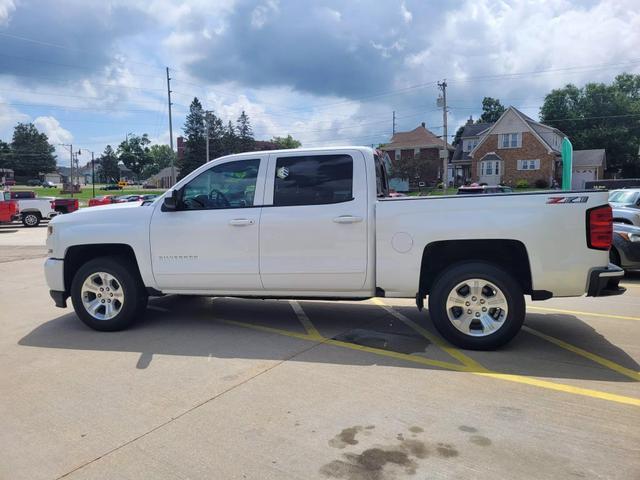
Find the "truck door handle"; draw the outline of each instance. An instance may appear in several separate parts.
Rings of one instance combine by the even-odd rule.
[[[254,220],[250,219],[243,218],[239,218],[237,219],[233,219],[229,221],[229,224],[233,226],[245,226],[254,224]]]
[[[364,219],[361,217],[348,215],[344,215],[335,218],[332,220],[336,223],[342,224],[355,223],[361,222]]]

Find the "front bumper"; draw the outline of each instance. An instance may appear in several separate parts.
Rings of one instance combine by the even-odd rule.
[[[624,277],[624,270],[617,266],[611,263],[606,267],[593,269],[589,276],[589,281],[587,291],[587,295],[592,297],[618,295],[623,294],[626,290],[625,288],[619,286],[619,281]]]
[[[68,294],[66,291],[64,281],[64,260],[52,258],[47,258],[44,265],[44,269],[46,282],[50,290],[50,294],[55,302],[56,306],[64,308],[66,307],[66,298],[68,298]]]

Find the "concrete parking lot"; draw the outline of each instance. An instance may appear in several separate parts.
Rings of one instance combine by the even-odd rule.
[[[71,310],[53,307],[42,274],[46,228],[0,227],[0,478],[5,479],[345,479],[350,480],[520,478],[640,478],[640,273],[624,279],[629,291],[621,297],[594,299],[557,299],[529,304],[525,329],[507,347],[495,352],[465,352],[445,344],[430,325],[427,312],[419,313],[410,300],[386,299],[363,302],[262,301],[221,298],[203,299],[169,296],[152,300],[148,312],[132,330],[114,333],[95,332],[82,325]]]

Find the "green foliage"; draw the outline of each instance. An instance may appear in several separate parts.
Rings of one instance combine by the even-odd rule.
[[[114,183],[120,180],[120,174],[118,166],[118,157],[111,146],[107,145],[102,155],[97,160],[100,167],[99,169],[98,178],[105,183]]]
[[[229,121],[224,131],[222,138],[222,142],[224,154],[229,154],[233,153],[237,151],[238,140],[235,131],[235,129],[231,121]]]
[[[121,142],[117,150],[118,159],[124,164],[124,166],[131,170],[136,176],[139,179],[144,168],[151,162],[151,158],[148,145],[151,143],[146,133],[140,136],[130,134],[125,141]]]
[[[184,177],[206,162],[205,126],[204,122],[205,114],[201,103],[196,96],[190,105],[189,113],[186,118],[185,125],[183,129],[186,137],[184,155],[179,163],[180,175],[179,179]]]
[[[142,172],[142,178],[148,178],[165,168],[170,166],[172,158],[175,163],[175,153],[169,145],[157,145],[150,145],[149,152],[150,162],[145,166]]]
[[[38,131],[33,123],[19,123],[15,126],[11,145],[1,141],[0,148],[0,166],[3,168],[9,168],[13,169],[16,177],[21,177],[38,178],[40,173],[46,173],[55,171],[56,166],[55,147],[49,143],[47,135]]]
[[[534,183],[535,187],[539,189],[545,189],[549,188],[549,184],[547,180],[542,178],[538,178]]]
[[[519,189],[524,189],[529,188],[529,183],[527,180],[523,179],[520,179],[516,181],[516,188]]]
[[[236,122],[236,132],[238,143],[238,152],[245,152],[254,150],[254,140],[252,127],[248,116],[243,109],[241,114],[238,118]]]
[[[302,145],[300,141],[294,139],[291,135],[287,135],[287,137],[274,137],[270,140],[275,144],[281,149],[293,149],[298,148]]]
[[[568,136],[576,150],[605,148],[607,157],[607,170],[611,172],[621,172],[624,177],[640,177],[640,161],[638,157],[638,150],[640,143],[640,75],[623,74],[617,76],[611,84],[597,83],[590,83],[581,88],[570,84],[562,88],[553,90],[547,95],[540,111],[541,122],[557,128]]]
[[[455,147],[461,141],[461,137],[465,127],[465,125],[462,125],[457,129],[452,145],[453,146]]]
[[[505,111],[505,107],[501,104],[500,100],[490,97],[484,97],[482,101],[482,108],[483,112],[479,118],[476,123],[491,123],[496,122]]]

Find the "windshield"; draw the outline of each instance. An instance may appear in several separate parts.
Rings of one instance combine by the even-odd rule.
[[[612,193],[609,197],[609,202],[620,203],[631,204],[635,203],[638,198],[640,192],[630,191],[617,191]]]

